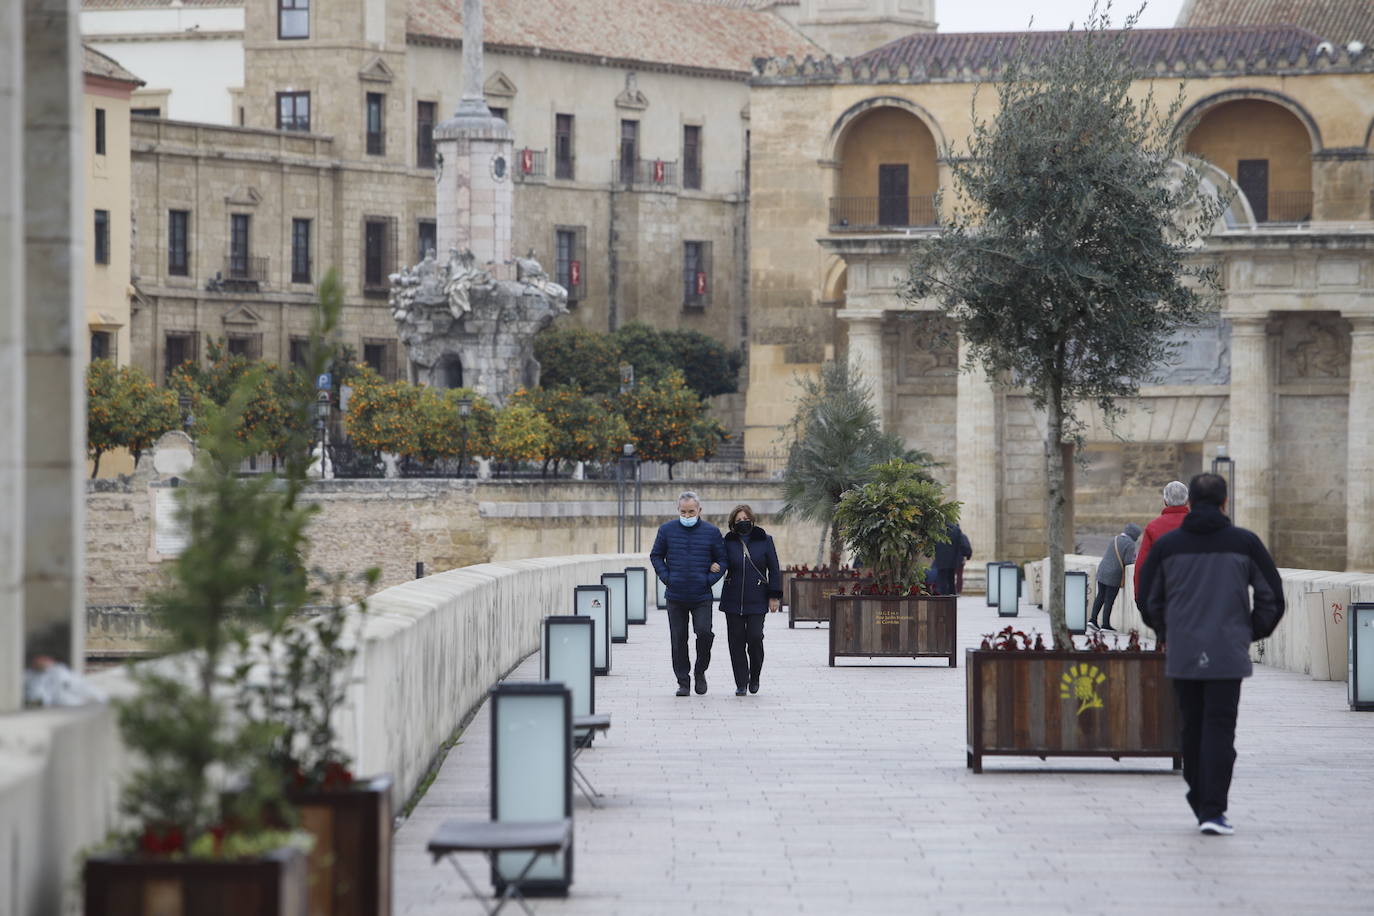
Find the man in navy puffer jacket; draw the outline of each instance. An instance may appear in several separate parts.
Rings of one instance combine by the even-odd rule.
[[[678,685],[677,696],[689,696],[689,674],[694,674],[696,692],[703,695],[708,691],[704,674],[709,664],[714,635],[712,629],[712,586],[724,575],[727,559],[720,530],[700,517],[700,500],[696,493],[686,490],[678,498],[679,517],[660,526],[650,556],[657,575],[664,582],[670,633],[673,669]],[[687,646],[687,630],[689,619],[696,636],[696,666],[692,669]]]

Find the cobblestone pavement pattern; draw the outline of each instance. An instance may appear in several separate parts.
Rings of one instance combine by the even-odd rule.
[[[720,613],[708,695],[675,698],[665,615],[651,609],[648,625],[631,627],[630,642],[613,646],[613,674],[597,681],[597,711],[613,715],[613,729],[578,761],[605,796],[601,810],[575,799],[575,880],[569,898],[534,901],[538,914],[668,914],[1147,913],[1372,913],[1374,905],[1374,715],[1348,712],[1344,686],[1258,666],[1242,693],[1230,816],[1238,831],[1230,838],[1200,837],[1184,801],[1182,781],[1165,760],[1123,761],[987,757],[983,775],[965,767],[965,672],[933,659],[908,668],[847,660],[828,668],[825,628],[787,629],[783,614],[768,617],[761,693],[735,697]],[[488,816],[489,725],[484,704],[396,840],[396,902],[399,916],[479,913],[451,866],[431,864],[423,846],[444,818]],[[997,623],[981,595],[960,599],[960,642],[970,648]],[[1048,631],[1047,616],[1023,606],[1019,625]],[[537,654],[510,675],[521,680],[538,677]]]

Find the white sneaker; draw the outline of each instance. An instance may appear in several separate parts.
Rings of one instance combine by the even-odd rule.
[[[1207,821],[1202,822],[1199,826],[1199,832],[1204,835],[1223,836],[1228,836],[1234,834],[1234,828],[1224,815]]]

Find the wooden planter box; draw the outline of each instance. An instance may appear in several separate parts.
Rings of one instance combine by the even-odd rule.
[[[233,861],[145,859],[95,855],[86,860],[84,871],[85,916],[289,916],[308,916],[306,854],[294,849],[283,849],[256,859]]]
[[[1174,693],[1165,676],[1165,655],[1161,652],[1117,652],[1021,651],[967,650],[967,765],[976,773],[981,772],[984,755],[1103,757],[1171,757],[1175,770],[1181,767],[1180,739]]]
[[[792,574],[788,579],[788,628],[793,628],[797,622],[829,623],[830,617],[829,597],[842,588],[848,593],[857,587],[869,584],[872,579],[834,576],[821,578]]]
[[[390,916],[392,909],[392,852],[393,818],[390,775],[355,782],[350,789],[288,792],[288,799],[298,810],[302,827],[316,839],[309,857],[309,916]]]
[[[829,598],[830,640],[830,666],[834,666],[836,657],[898,657],[902,658],[947,657],[949,667],[957,667],[957,599],[953,596],[922,596],[892,597],[832,594]]]

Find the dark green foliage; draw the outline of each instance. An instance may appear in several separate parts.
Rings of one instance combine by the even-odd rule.
[[[1118,32],[1107,31],[1108,19],[1095,8],[1085,31],[1070,33],[1050,54],[1033,58],[1022,45],[1007,63],[998,84],[998,111],[990,121],[975,116],[966,157],[948,152],[959,204],[950,209],[940,236],[920,246],[913,257],[911,298],[935,297],[946,314],[956,318],[971,363],[980,364],[993,378],[1014,381],[1047,416],[1048,547],[1052,562],[1048,585],[1056,639],[1067,645],[1062,603],[1065,492],[1060,443],[1074,438],[1078,404],[1093,400],[1112,416],[1117,399],[1137,394],[1139,383],[1170,358],[1172,331],[1203,319],[1214,306],[1212,272],[1190,260],[1191,246],[1212,227],[1221,210],[1219,201],[1199,196],[1197,173],[1172,166],[1180,151],[1172,130],[1181,100],[1161,113],[1151,98],[1131,95],[1138,74],[1124,45],[1135,16]]]
[[[589,394],[614,394],[620,390],[620,365],[633,365],[636,383],[655,384],[675,370],[681,372],[690,388],[703,398],[737,391],[741,354],[730,350],[710,336],[691,330],[659,330],[640,322],[630,322],[610,335],[570,326],[550,327],[535,338],[535,354],[541,365],[541,387],[575,387]]]
[[[936,544],[948,542],[947,525],[958,521],[960,503],[942,501],[943,487],[927,477],[922,467],[900,459],[894,459],[872,468],[872,481],[844,493],[834,511],[835,526],[854,553],[855,564],[872,570],[878,591],[890,594],[907,594],[923,580],[925,570],[921,560],[931,555]]]
[[[900,457],[918,467],[925,480],[931,479],[925,470],[936,465],[928,453],[906,449],[900,438],[881,432],[869,388],[856,369],[841,361],[823,364],[819,378],[801,378],[796,413],[783,430],[791,439],[783,479],[784,513],[830,526],[839,500],[846,491],[872,479],[874,465]],[[842,542],[838,528],[831,530],[830,567],[839,568]]]

